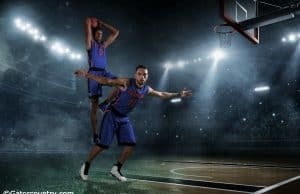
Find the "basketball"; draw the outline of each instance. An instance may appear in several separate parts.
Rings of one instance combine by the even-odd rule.
[[[91,25],[94,29],[95,28],[98,26],[98,20],[95,18],[91,18]]]

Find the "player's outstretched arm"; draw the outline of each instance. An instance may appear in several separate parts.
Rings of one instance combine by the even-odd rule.
[[[153,89],[150,87],[149,86],[149,90],[148,94],[151,96],[153,96],[158,97],[162,99],[166,99],[176,97],[183,97],[181,98],[192,96],[192,92],[189,90],[183,90],[179,92],[175,93],[165,92],[157,91]]]
[[[113,43],[118,36],[119,34],[119,30],[118,30],[114,27],[106,23],[101,20],[98,19],[98,24],[99,26],[103,26],[110,30],[111,31],[111,35],[109,36],[105,42],[105,48],[109,46],[109,45]]]
[[[125,87],[125,88],[127,87],[129,83],[129,79],[127,78],[122,78],[110,79],[105,77],[99,76],[98,76],[91,74],[84,70],[76,70],[75,73],[78,77],[82,77],[94,80],[102,84],[103,85],[112,86],[110,87],[116,86]]]

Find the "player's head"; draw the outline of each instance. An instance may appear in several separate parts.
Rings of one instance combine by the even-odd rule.
[[[148,79],[148,70],[146,66],[142,65],[138,65],[136,68],[135,77],[136,82],[138,86],[143,86]]]
[[[93,28],[92,32],[94,40],[98,42],[100,42],[101,41],[103,32],[102,31],[100,27],[95,27],[97,28]]]

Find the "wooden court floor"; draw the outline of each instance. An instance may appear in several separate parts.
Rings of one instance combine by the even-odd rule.
[[[259,194],[263,193],[270,194],[297,194],[300,189],[300,166],[298,162],[284,162],[279,159],[275,162],[271,161],[233,159],[189,158],[179,157],[175,158],[155,157],[134,157],[125,164],[122,170],[123,174],[127,176],[128,182],[122,183],[115,180],[109,173],[111,167],[116,158],[109,155],[105,155],[96,159],[92,164],[89,175],[89,181],[81,181],[77,172],[85,155],[59,154],[0,154],[0,170],[2,174],[0,181],[0,186],[1,192],[8,190],[23,191],[49,191],[62,192],[69,191],[75,193],[82,193],[86,194],[99,193],[137,194],[146,193],[158,193],[165,194],[174,193],[221,194],[254,193]]]

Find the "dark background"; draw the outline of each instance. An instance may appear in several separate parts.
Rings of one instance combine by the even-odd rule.
[[[91,129],[89,119],[89,101],[87,97],[87,85],[85,80],[75,78],[73,74],[74,70],[87,67],[84,39],[84,21],[86,17],[94,16],[116,27],[120,32],[118,39],[107,49],[109,70],[121,77],[128,77],[133,75],[136,65],[143,64],[147,66],[150,72],[149,83],[153,88],[170,91],[178,91],[185,87],[193,90],[193,97],[184,100],[178,104],[173,104],[168,100],[163,100],[147,98],[130,116],[135,129],[138,143],[136,151],[141,153],[190,155],[211,154],[266,155],[300,157],[300,117],[299,96],[300,92],[299,59],[299,43],[282,43],[281,38],[291,32],[297,32],[299,28],[299,18],[261,28],[261,45],[254,45],[239,34],[233,36],[231,47],[226,49],[227,57],[219,63],[215,72],[210,72],[213,61],[207,58],[215,48],[219,47],[219,40],[212,27],[223,22],[219,16],[218,0],[194,1],[111,1],[107,0],[97,1],[50,1],[5,1],[1,3],[0,38],[0,152],[86,152],[91,146]],[[84,59],[80,61],[71,61],[63,57],[55,56],[46,46],[33,41],[14,26],[14,17],[25,18],[32,21],[46,33],[49,42],[55,39],[60,39],[82,53]],[[189,60],[202,57],[202,62],[192,63],[181,69],[173,69],[162,79],[165,70],[162,66],[168,61]],[[256,93],[252,90],[261,84],[270,85],[270,92]],[[283,5],[293,1],[268,1],[277,4]],[[111,88],[105,87],[106,94]]]

